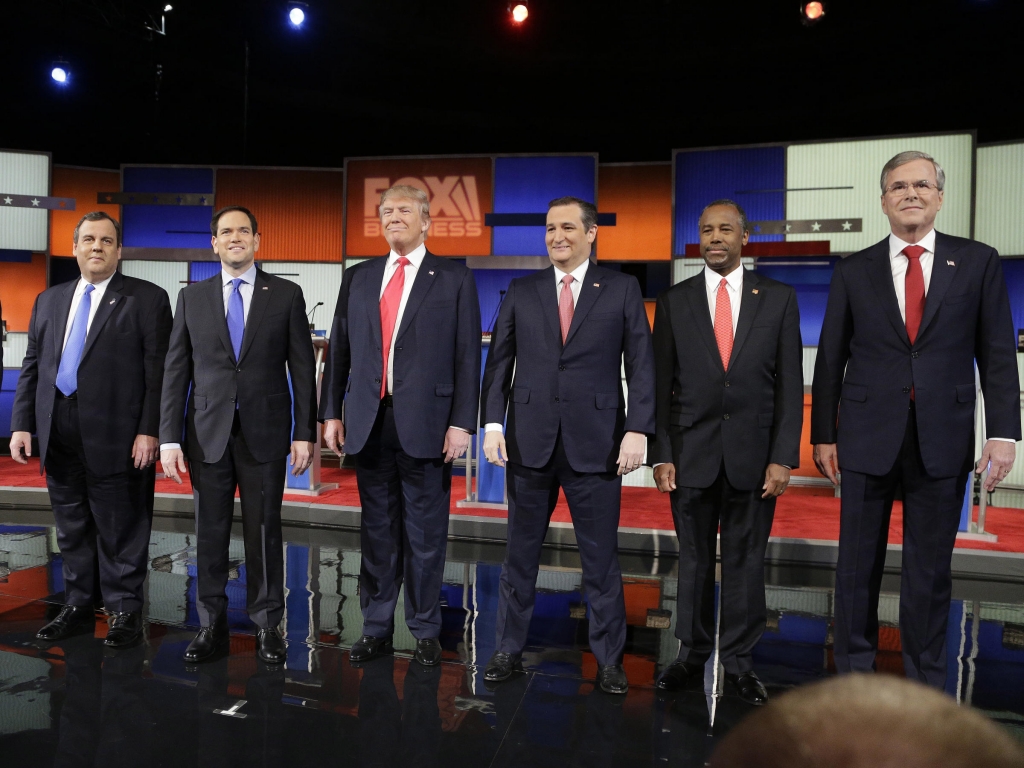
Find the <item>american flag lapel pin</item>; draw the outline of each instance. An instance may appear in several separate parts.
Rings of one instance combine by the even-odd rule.
[[[263,285],[262,290],[268,290],[270,289],[266,286],[264,286]]]
[[[435,274],[433,270],[431,270],[427,273],[432,276]]]
[[[117,299],[111,299],[109,302],[110,306],[111,305],[115,304],[116,300]]]
[[[955,262],[951,260],[947,260],[946,263],[950,266],[954,266],[955,268]]]
[[[757,295],[759,292],[759,290],[755,288],[756,289],[752,289],[752,293],[755,295]]]
[[[592,285],[596,288],[599,288],[600,286],[600,284],[599,283],[595,283]]]

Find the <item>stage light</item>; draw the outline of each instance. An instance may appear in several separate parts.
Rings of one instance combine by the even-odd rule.
[[[824,16],[826,12],[824,1],[814,1],[810,2],[802,3],[800,10],[802,22],[808,26],[818,23]]]
[[[301,28],[306,20],[308,5],[304,3],[296,2],[292,2],[288,4],[288,19],[291,25],[296,28]]]
[[[51,72],[51,77],[58,85],[66,85],[70,76],[70,71],[66,62],[59,60],[52,65]]]
[[[527,18],[529,14],[528,4],[527,0],[514,0],[510,2],[508,8],[513,20],[516,24],[522,24]]]
[[[174,9],[172,5],[168,3],[167,5],[166,3],[163,10],[165,13],[170,12]]]

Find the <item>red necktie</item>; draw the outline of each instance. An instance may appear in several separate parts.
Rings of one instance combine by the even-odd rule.
[[[909,261],[905,279],[905,322],[910,343],[914,344],[922,321],[925,304],[925,291],[923,271],[920,262],[920,256],[927,250],[919,245],[911,245],[904,248],[902,253],[906,255]]]
[[[574,279],[572,275],[563,275],[562,282],[563,286],[559,298],[559,315],[563,345],[564,345],[567,338],[573,317],[574,311],[574,305],[571,285]]]
[[[723,278],[720,283],[717,294],[714,324],[714,330],[724,370],[727,370],[733,346],[733,330],[731,304],[727,287],[727,280]]]
[[[405,275],[404,268],[411,263],[406,257],[402,256],[397,261],[397,267],[386,287],[380,299],[380,311],[382,335],[383,369],[381,380],[381,399],[387,394],[388,362],[397,318],[405,282]]]

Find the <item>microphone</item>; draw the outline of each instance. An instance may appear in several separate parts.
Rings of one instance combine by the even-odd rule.
[[[312,319],[316,309],[325,303],[321,301],[314,305],[314,307],[307,314],[309,325],[311,332],[314,328],[314,324]]]

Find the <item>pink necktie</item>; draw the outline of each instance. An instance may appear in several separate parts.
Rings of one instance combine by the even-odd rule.
[[[402,256],[397,261],[397,267],[386,287],[380,300],[380,311],[382,335],[383,369],[381,380],[381,399],[387,394],[387,383],[388,363],[397,317],[405,282],[405,275],[404,268],[411,263],[406,257]]]
[[[731,303],[727,287],[727,280],[723,278],[720,283],[717,294],[714,327],[715,335],[724,370],[727,370],[733,346],[733,335]]]
[[[564,275],[561,282],[563,286],[559,298],[559,315],[563,345],[565,344],[572,321],[574,312],[574,305],[571,287],[574,278],[570,275]]]

